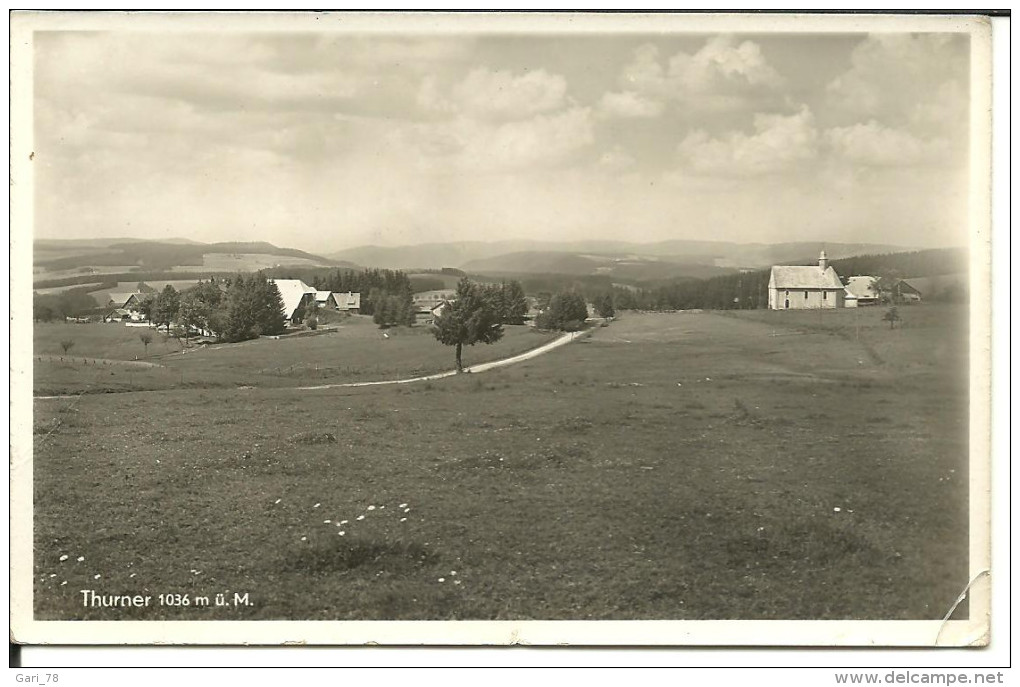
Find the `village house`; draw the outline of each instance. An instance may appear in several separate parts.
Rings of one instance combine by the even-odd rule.
[[[315,296],[315,302],[320,309],[337,310],[337,306],[333,292],[327,291],[317,290]]]
[[[107,297],[105,307],[110,309],[103,318],[103,322],[141,322],[147,319],[142,310],[142,300],[145,294],[138,292],[110,292]]]
[[[845,307],[853,307],[873,305],[880,303],[880,295],[878,287],[878,278],[871,276],[854,276],[849,277],[845,289],[846,293],[845,298]]]
[[[895,282],[890,289],[893,302],[900,303],[907,303],[920,302],[922,295],[920,290],[906,280],[899,279]]]
[[[270,279],[269,281],[277,286],[283,302],[282,312],[289,323],[295,323],[301,319],[301,313],[299,309],[306,308],[316,300],[317,290],[300,280],[294,279]]]
[[[336,309],[342,312],[346,312],[352,314],[359,314],[361,307],[361,294],[353,292],[333,292],[332,295],[335,303]]]
[[[768,307],[775,310],[794,309],[844,308],[845,288],[836,272],[830,265],[823,249],[817,266],[772,266],[768,288]]]
[[[415,310],[415,324],[422,325],[432,325],[446,306],[456,298],[456,291],[452,289],[445,289],[420,292],[413,294],[412,298]]]

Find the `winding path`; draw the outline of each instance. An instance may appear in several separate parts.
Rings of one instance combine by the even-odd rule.
[[[464,369],[464,373],[479,373],[521,362],[534,358],[590,334],[592,329],[577,332],[567,333],[547,343],[525,352],[511,357],[469,367]],[[393,380],[339,383],[322,385],[291,387],[289,388],[306,391],[401,384],[435,380],[455,376],[459,373],[455,370],[422,376]],[[69,394],[50,396],[35,396],[33,400],[45,400],[75,398],[83,394]],[[241,387],[245,389],[251,389],[257,387]]]
[[[464,373],[478,373],[524,361],[536,357],[556,348],[567,344],[590,333],[592,330],[568,333],[538,347],[512,357],[472,366],[464,369]],[[310,386],[293,387],[299,390],[321,390],[328,389],[403,384],[441,379],[457,375],[456,369],[430,375],[394,380],[340,383]]]

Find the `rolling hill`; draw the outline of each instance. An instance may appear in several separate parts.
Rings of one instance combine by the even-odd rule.
[[[346,267],[357,269],[358,265],[264,242],[226,242],[207,244],[186,241],[102,240],[59,240],[47,239],[34,242],[34,276],[36,281],[49,281],[86,275],[108,275],[132,272],[159,273],[169,272],[228,273],[288,266],[308,268],[321,267]]]
[[[489,275],[535,274],[604,275],[627,281],[647,281],[681,277],[704,278],[777,264],[808,263],[816,259],[823,247],[832,259],[856,255],[898,252],[909,249],[895,245],[800,242],[776,244],[678,240],[644,243],[621,241],[601,241],[548,242],[519,240],[508,241],[435,243],[396,247],[364,246],[334,253],[329,257],[347,260],[368,266],[401,269],[455,267],[474,274]]]

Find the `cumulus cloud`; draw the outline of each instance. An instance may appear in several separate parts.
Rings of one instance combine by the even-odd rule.
[[[825,140],[837,154],[856,164],[875,166],[910,166],[939,159],[947,152],[948,142],[943,138],[922,139],[907,131],[884,127],[872,119],[866,123],[831,129],[825,132]]]
[[[630,170],[634,168],[636,161],[634,157],[620,146],[618,145],[605,152],[599,157],[598,164],[599,169],[611,172],[622,172]]]
[[[562,163],[594,141],[594,119],[590,108],[575,107],[555,113],[538,115],[527,119],[504,122],[494,122],[462,117],[443,122],[418,125],[400,134],[400,145],[409,146],[419,154],[422,164],[426,166],[451,164],[460,169],[479,171],[500,171],[556,165]]]
[[[604,94],[599,103],[599,110],[604,116],[623,118],[652,118],[660,116],[665,108],[664,104],[657,100],[643,96],[632,91],[610,92]]]
[[[712,38],[699,50],[693,53],[678,52],[662,62],[657,46],[649,44],[641,46],[635,51],[632,61],[624,68],[621,80],[628,88],[641,94],[682,101],[688,106],[706,110],[732,110],[746,106],[765,95],[773,92],[783,84],[783,79],[766,60],[757,44],[749,40],[738,42],[733,36],[723,35]]]
[[[508,70],[492,70],[482,67],[471,70],[460,82],[453,85],[448,96],[443,94],[435,78],[425,78],[418,94],[418,103],[429,109],[445,112],[454,112],[477,118],[497,120],[521,119],[562,108],[566,103],[567,82],[562,76],[549,73],[542,69],[516,74]]]
[[[897,33],[871,35],[861,42],[851,53],[851,67],[828,84],[826,90],[830,106],[850,121],[875,118],[895,126],[914,125],[933,130],[966,126],[968,107],[967,84],[969,69],[967,37],[950,34],[915,34]]]
[[[815,158],[817,154],[818,134],[812,113],[806,106],[797,113],[789,116],[757,113],[754,118],[754,133],[735,132],[721,138],[712,137],[703,130],[696,130],[687,135],[678,148],[679,154],[689,168],[697,172],[725,176],[753,176],[783,171]]]

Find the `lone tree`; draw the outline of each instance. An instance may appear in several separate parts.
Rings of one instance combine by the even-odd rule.
[[[139,338],[142,343],[147,354],[147,346],[153,341],[153,337],[151,332],[146,331],[139,334]]]
[[[897,307],[893,306],[883,315],[883,321],[888,321],[890,325],[890,329],[895,328],[895,323],[902,320],[898,312]]]
[[[75,344],[74,340],[68,339],[60,341],[60,345],[65,355],[67,354],[69,350],[73,348]]]
[[[480,343],[491,344],[499,340],[503,335],[499,315],[494,308],[483,287],[463,277],[458,284],[456,292],[456,300],[443,309],[442,313],[435,319],[434,335],[442,344],[455,346],[456,365],[458,373],[463,371],[462,358],[462,346]]]

